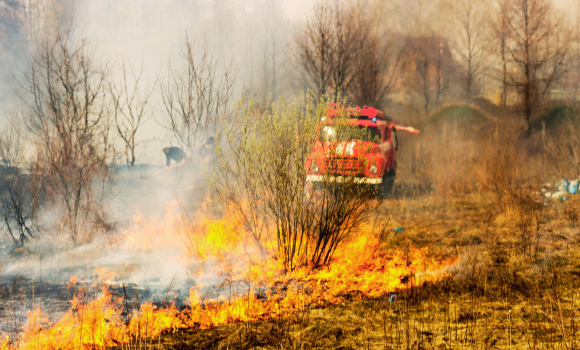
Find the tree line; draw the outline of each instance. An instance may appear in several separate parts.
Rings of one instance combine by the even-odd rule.
[[[390,23],[390,17],[397,16],[387,2],[363,1],[347,2],[333,0],[318,2],[309,14],[305,24],[297,29],[292,38],[294,64],[304,86],[315,96],[330,94],[336,99],[340,92],[354,104],[386,107],[393,99],[416,104],[427,116],[452,96],[452,102],[463,101],[470,102],[484,92],[485,84],[499,87],[501,94],[498,103],[507,108],[510,93],[517,96],[517,100],[510,103],[520,109],[530,134],[530,118],[533,112],[551,98],[552,89],[566,89],[574,99],[577,95],[578,77],[578,37],[564,12],[557,9],[551,0],[459,0],[448,2],[441,12],[423,18],[419,7],[407,20],[407,29],[397,31]],[[392,98],[398,93],[413,95],[406,98]],[[446,22],[445,26],[436,25],[433,17]],[[577,79],[571,79],[566,73],[571,73]]]

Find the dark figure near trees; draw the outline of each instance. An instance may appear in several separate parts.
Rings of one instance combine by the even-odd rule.
[[[183,163],[185,162],[186,157],[185,152],[181,149],[177,147],[167,147],[162,149],[166,156],[166,170],[170,165],[171,160],[174,160],[176,164]]]
[[[216,157],[215,150],[215,144],[214,139],[213,137],[209,137],[209,138],[205,144],[203,144],[199,151],[199,153],[204,162],[211,166],[215,164]]]
[[[186,156],[185,152],[181,149],[177,147],[167,147],[162,149],[166,156],[166,170],[168,169],[170,164],[171,160],[175,161],[176,165],[184,164],[186,161]],[[175,170],[175,173],[178,181],[182,180],[183,171],[180,171],[178,166]]]

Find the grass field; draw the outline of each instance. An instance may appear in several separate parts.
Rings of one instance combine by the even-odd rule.
[[[226,217],[210,218],[202,226],[180,228],[179,224],[163,221],[151,226],[136,226],[138,242],[156,246],[161,242],[189,242],[187,259],[196,260],[209,255],[230,265],[217,275],[227,277],[223,283],[211,286],[216,294],[200,298],[195,319],[192,304],[190,318],[184,305],[171,309],[167,317],[140,309],[139,301],[132,306],[127,301],[108,309],[115,311],[116,320],[100,314],[91,332],[110,333],[126,328],[130,321],[133,334],[119,349],[486,349],[575,349],[580,347],[578,328],[580,269],[578,242],[580,238],[580,196],[568,196],[566,201],[546,201],[540,191],[542,183],[566,176],[575,176],[580,160],[576,153],[578,138],[570,121],[557,133],[539,133],[528,139],[520,139],[517,125],[489,128],[476,139],[463,127],[471,123],[459,117],[488,120],[479,110],[464,106],[447,106],[442,109],[432,125],[434,131],[415,139],[401,137],[401,155],[394,194],[379,208],[379,218],[391,227],[404,227],[403,232],[391,231],[382,244],[381,254],[372,265],[351,251],[350,260],[335,259],[333,263],[341,273],[330,273],[326,270],[311,271],[314,275],[284,274],[275,276],[264,273],[258,278],[249,270],[268,266],[219,258],[233,252],[236,245],[235,222]],[[73,307],[70,322],[60,326],[61,333],[70,329],[75,342],[83,337],[86,321]],[[373,272],[371,280],[383,277],[387,283],[365,283],[367,290],[362,292],[357,273],[366,268]],[[93,298],[83,305],[84,312],[91,311],[100,299],[96,287]],[[132,300],[137,292],[114,292],[114,296]],[[369,286],[389,286],[378,296],[368,290]],[[253,288],[263,282],[272,290],[271,295]],[[107,345],[120,344],[119,337],[108,335]],[[344,251],[352,248],[360,236],[345,242]],[[27,338],[32,341],[44,330],[42,325]],[[98,341],[90,339],[77,343],[97,347]],[[65,336],[54,349],[60,348],[60,343],[76,348]],[[419,260],[408,257],[418,250],[425,252]],[[262,305],[269,310],[267,314],[253,312]],[[241,286],[234,294],[236,301],[231,301],[233,284]],[[406,272],[396,275],[388,274],[390,268]],[[166,306],[167,289],[162,302],[150,306]],[[150,330],[150,325],[163,329],[163,334]],[[448,264],[431,264],[438,259],[446,260]],[[385,276],[399,276],[393,284]],[[12,304],[17,306],[16,293],[12,293]],[[281,302],[288,295],[292,303]],[[109,326],[113,331],[99,332]],[[208,259],[211,268],[215,260]]]
[[[563,202],[544,202],[539,183],[562,176],[575,176],[578,162],[574,149],[578,139],[570,127],[561,129],[555,138],[542,134],[528,140],[518,138],[522,130],[506,121],[502,127],[478,110],[467,106],[446,106],[432,116],[424,126],[438,129],[417,139],[403,138],[397,198],[386,201],[381,209],[384,216],[392,216],[392,226],[406,227],[403,232],[392,234],[384,247],[404,251],[410,247],[425,247],[434,255],[459,256],[458,262],[442,273],[446,276],[438,282],[424,282],[419,274],[405,281],[405,287],[371,299],[348,298],[342,303],[321,308],[311,308],[306,305],[298,312],[267,321],[229,324],[208,330],[188,330],[162,336],[153,347],[169,349],[201,348],[206,349],[486,349],[579,349],[580,266],[579,255],[580,199],[572,197]],[[472,131],[478,131],[478,140],[470,136]]]
[[[360,300],[353,297],[341,304],[322,308],[305,307],[299,312],[267,321],[229,324],[208,330],[187,330],[165,335],[148,343],[133,344],[132,348],[189,349],[426,349],[437,348],[486,349],[490,348],[577,349],[580,345],[578,308],[580,304],[580,251],[577,247],[580,201],[576,200],[542,206],[541,199],[525,195],[502,199],[488,193],[450,196],[432,196],[387,201],[384,209],[397,217],[396,225],[406,227],[405,232],[393,234],[387,245],[404,250],[407,245],[426,246],[431,250],[457,254],[461,257],[460,262],[451,268],[447,277],[437,283],[422,283],[420,275],[407,281],[406,287],[378,298]]]

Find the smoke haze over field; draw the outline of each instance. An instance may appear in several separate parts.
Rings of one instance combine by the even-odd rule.
[[[143,111],[144,118],[133,144],[136,162],[163,166],[165,161],[161,148],[165,146],[185,146],[176,134],[184,125],[176,125],[173,131],[166,130],[169,103],[163,94],[176,85],[176,77],[190,63],[200,59],[206,47],[209,65],[215,64],[213,88],[219,92],[217,81],[230,69],[231,93],[224,98],[217,93],[207,100],[226,99],[229,109],[240,96],[252,97],[261,108],[282,96],[286,98],[304,98],[303,91],[319,89],[310,96],[316,100],[322,95],[336,99],[341,93],[353,103],[382,108],[399,122],[413,124],[421,122],[445,105],[455,103],[468,104],[478,99],[488,104],[514,107],[522,98],[521,77],[515,59],[504,64],[504,82],[507,90],[507,73],[511,74],[510,90],[498,95],[502,82],[498,42],[492,33],[490,17],[499,15],[496,0],[474,2],[485,6],[479,10],[477,21],[484,29],[476,28],[478,41],[470,50],[475,52],[479,62],[466,62],[467,54],[461,35],[461,4],[473,4],[467,0],[391,0],[328,0],[324,8],[318,0],[101,0],[0,0],[0,110],[4,111],[1,124],[8,125],[6,118],[14,110],[21,111],[22,105],[15,92],[19,81],[27,86],[23,73],[28,72],[38,44],[60,32],[71,29],[71,48],[85,38],[97,64],[90,69],[107,67],[107,83],[120,85],[123,81],[122,66],[126,64],[129,83],[144,70],[138,86],[151,88],[151,96]],[[556,0],[552,2],[564,14],[563,21],[552,21],[552,16],[545,23],[566,23],[565,28],[549,28],[545,31],[558,38],[534,49],[547,55],[537,62],[550,62],[555,67],[566,67],[549,77],[549,66],[539,70],[537,81],[528,90],[544,89],[542,96],[568,97],[576,94],[580,69],[573,56],[579,54],[579,42],[568,34],[575,32],[580,2],[574,0]],[[186,111],[188,115],[204,114],[206,125],[189,130],[193,139],[186,150],[200,169],[197,148],[222,126],[215,120],[227,114],[220,110],[209,117],[198,110]],[[350,25],[354,29],[335,41],[344,47],[332,47],[335,53],[316,62],[309,62],[312,52],[324,52],[328,47],[319,47],[314,26],[320,24],[334,35]],[[124,165],[130,161],[129,145],[120,140],[113,126],[108,132],[118,138],[114,141],[115,163]],[[188,38],[192,44],[192,55],[186,58]],[[560,50],[552,43],[568,43],[566,50]],[[525,113],[542,104],[540,100]],[[343,22],[332,28],[337,19]],[[109,93],[108,87],[99,93]]]
[[[205,36],[210,50],[225,63],[233,59],[238,71],[238,95],[243,86],[258,89],[263,79],[263,61],[261,53],[267,33],[276,25],[280,42],[277,49],[280,53],[277,64],[282,64],[285,41],[291,30],[291,22],[302,21],[312,1],[307,0],[264,1],[260,0],[236,1],[227,0],[217,1],[206,0],[188,1],[173,0],[163,1],[140,1],[136,0],[106,1],[73,0],[65,1],[40,1],[25,3],[5,0],[0,2],[0,14],[4,18],[0,31],[3,42],[1,56],[0,107],[3,111],[2,122],[6,124],[4,113],[7,109],[17,108],[18,103],[13,91],[26,68],[34,51],[34,40],[54,28],[58,16],[65,24],[72,20],[73,36],[78,39],[86,38],[96,50],[96,57],[105,62],[116,64],[114,71],[118,76],[118,63],[123,59],[137,70],[143,64],[146,74],[145,78],[154,83],[159,76],[167,74],[168,63],[178,64],[185,48],[186,34],[201,49]],[[144,126],[140,138],[145,141],[155,137],[156,141],[149,144],[148,150],[140,149],[137,158],[138,163],[162,163],[163,155],[157,150],[168,143],[166,133],[161,131],[155,120],[161,112],[161,100],[156,86],[151,110],[152,118]],[[26,23],[32,19],[34,26]]]

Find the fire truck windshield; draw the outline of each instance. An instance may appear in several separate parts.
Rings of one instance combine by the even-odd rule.
[[[348,125],[328,125],[323,127],[321,131],[320,140],[324,142],[331,141],[365,141],[369,142],[380,143],[381,137],[379,129],[375,127],[354,126]]]

